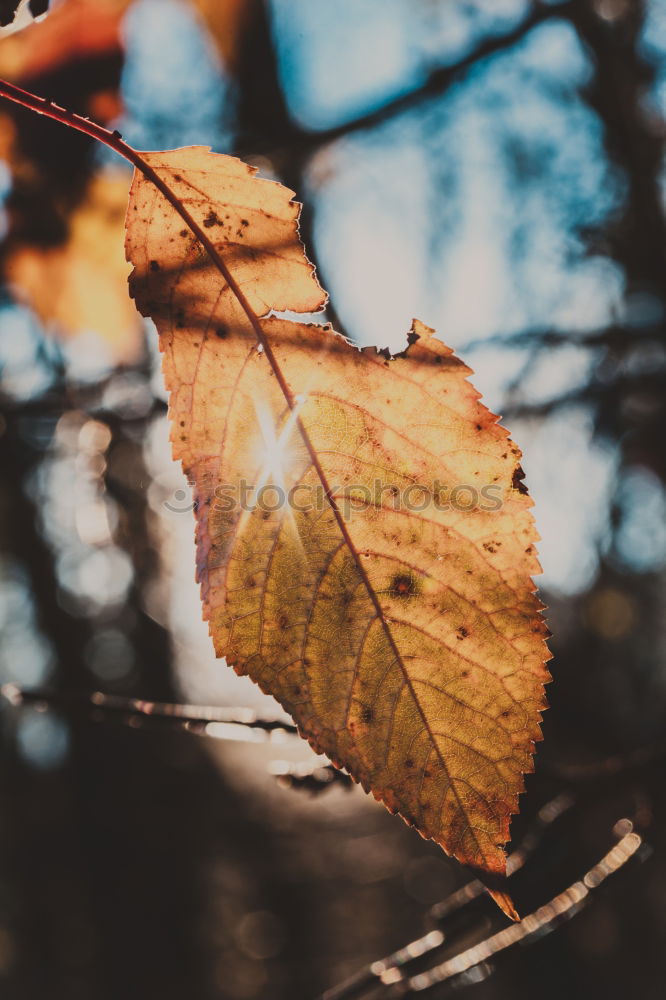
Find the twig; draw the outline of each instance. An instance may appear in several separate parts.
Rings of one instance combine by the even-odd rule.
[[[546,759],[542,761],[542,767],[555,777],[565,780],[571,783],[581,783],[589,781],[597,781],[610,778],[650,763],[657,761],[666,756],[666,739],[658,739],[651,743],[637,748],[624,754],[615,754],[599,760],[583,763],[563,763]]]
[[[360,970],[343,983],[327,991],[320,1000],[352,1000],[371,989],[403,978],[403,968],[415,960],[442,947],[448,939],[448,935],[438,928],[429,932],[402,948]],[[538,846],[546,829],[573,806],[575,799],[567,793],[557,796],[542,807],[519,848],[507,858],[507,876],[511,876],[522,867]],[[478,879],[473,879],[432,907],[429,912],[429,918],[439,924],[458,913],[486,892],[486,886]]]
[[[384,104],[371,112],[332,128],[315,132],[292,129],[288,143],[277,149],[264,147],[254,142],[250,149],[241,149],[241,152],[265,153],[272,158],[288,155],[304,157],[319,148],[338,139],[377,127],[416,107],[426,100],[442,95],[468,71],[480,62],[513,46],[538,25],[552,18],[568,18],[575,7],[575,0],[569,0],[555,7],[539,2],[534,3],[526,17],[508,33],[486,39],[456,63],[433,70],[420,86]]]
[[[166,720],[188,731],[220,738],[249,738],[238,734],[237,729],[255,732],[258,739],[270,739],[273,733],[297,734],[297,728],[293,723],[277,718],[264,718],[248,708],[206,706],[157,702],[98,692],[76,692],[64,693],[39,688],[23,689],[13,683],[2,685],[0,692],[12,705],[31,705],[39,710],[52,708],[73,711],[82,710],[91,714],[93,718],[116,719],[133,726],[145,719]]]
[[[321,763],[318,759],[313,762],[301,762],[273,761],[269,766],[269,770],[277,779],[281,788],[302,790],[315,796],[327,790],[334,784],[339,784],[348,789],[352,788],[354,783],[350,775],[331,764]]]
[[[298,735],[298,728],[287,719],[263,717],[248,707],[227,707],[159,702],[100,692],[60,692],[42,688],[22,688],[13,682],[0,686],[0,694],[13,705],[31,705],[41,710],[55,709],[67,712],[84,711],[97,720],[118,721],[134,726],[146,720],[157,720],[191,732],[216,738],[244,740],[270,740],[272,734]],[[583,763],[567,763],[542,759],[540,766],[546,772],[573,785],[614,776],[655,761],[666,755],[666,740],[659,740],[624,754],[613,755],[600,760]],[[564,792],[541,809],[537,816],[535,830],[545,828],[571,804],[571,796]],[[519,856],[526,852],[531,853],[531,838],[535,835],[533,830],[525,839],[521,848],[508,859],[507,874],[517,870]],[[299,783],[299,770],[282,772],[295,786]],[[322,766],[316,763],[311,771],[300,771],[301,780]],[[486,890],[479,882],[479,893]]]
[[[352,1000],[363,996],[369,991],[384,987],[386,996],[395,998],[423,992],[443,983],[459,986],[470,985],[484,976],[470,974],[483,966],[485,976],[492,970],[487,965],[488,960],[511,947],[554,929],[559,923],[572,917],[588,902],[592,891],[638,853],[643,842],[629,819],[623,818],[613,826],[613,835],[619,840],[583,877],[518,923],[496,932],[428,970],[414,975],[406,975],[406,966],[447,944],[447,927],[432,931],[389,956],[368,966],[342,984],[324,993],[320,1000]],[[477,896],[477,883],[472,882],[431,909],[431,915],[440,920],[457,912]],[[556,799],[546,806],[541,829],[535,834],[537,841],[545,829],[567,807]],[[544,819],[550,810],[552,814],[549,820]]]
[[[120,722],[132,728],[137,728],[150,721],[193,734],[217,739],[258,742],[279,742],[283,737],[297,735],[297,726],[283,719],[262,717],[249,708],[206,706],[149,701],[99,692],[57,692],[44,689],[21,689],[17,684],[9,683],[0,688],[0,693],[12,706],[31,706],[40,712],[55,709],[70,712],[82,711],[94,722]],[[347,773],[316,756],[312,761],[292,762],[277,760],[270,763],[268,769],[282,788],[301,791],[316,795],[338,786],[350,789],[354,782]]]
[[[389,988],[388,996],[396,997],[423,991],[442,983],[457,980],[456,985],[465,985],[477,981],[478,977],[462,978],[497,954],[516,944],[553,928],[560,920],[572,917],[588,900],[591,891],[636,854],[642,842],[629,820],[623,819],[615,825],[614,832],[620,839],[617,845],[579,880],[517,924],[498,932],[427,971],[408,977],[408,968],[413,962],[451,943],[451,934],[446,924],[467,906],[484,895],[486,888],[480,880],[474,879],[432,907],[429,912],[430,919],[441,925],[388,956],[365,967],[343,983],[326,992],[321,1000],[351,1000],[379,987]],[[24,690],[14,684],[4,684],[0,692],[12,705],[31,705],[38,709],[85,710],[96,720],[117,720],[134,727],[147,720],[160,720],[193,733],[228,739],[271,739],[274,734],[297,734],[296,726],[281,719],[261,717],[250,709],[153,702],[116,695],[50,692],[43,689]],[[520,846],[507,860],[507,875],[516,874],[536,851],[546,830],[577,803],[574,795],[565,791],[542,807]],[[350,777],[329,764],[294,766],[284,762],[275,762],[271,770],[283,786],[303,789],[316,793],[338,782],[351,786]],[[640,749],[624,757],[616,756],[594,764],[558,766],[557,773],[571,781],[582,781],[607,775],[653,760],[666,749],[660,744]]]
[[[641,836],[634,831],[632,822],[627,817],[618,821],[613,828],[613,835],[619,839],[614,847],[579,879],[562,892],[519,922],[498,932],[427,971],[414,976],[390,990],[388,996],[398,997],[425,991],[439,984],[456,979],[485,963],[491,958],[504,951],[537,935],[541,936],[575,915],[589,900],[590,894],[612,874],[618,870],[637,854],[643,842]],[[458,985],[465,985],[465,981],[458,980]],[[469,978],[468,983],[475,981]]]
[[[537,329],[525,329],[511,333],[498,333],[468,341],[459,348],[461,354],[496,346],[504,347],[528,347],[538,351],[544,348],[566,346],[589,348],[622,346],[632,350],[638,344],[660,342],[663,338],[663,329],[657,325],[643,327],[635,330],[614,322],[603,327],[584,330],[566,330],[553,328]]]
[[[239,153],[266,153],[275,156],[285,153],[306,155],[318,148],[345,136],[374,128],[417,106],[425,100],[440,96],[478,63],[513,46],[540,24],[552,18],[570,18],[577,3],[572,0],[553,6],[536,0],[526,17],[508,33],[486,39],[456,63],[433,70],[421,85],[368,113],[338,126],[318,131],[309,131],[295,126],[291,129],[288,146],[278,149],[267,149],[253,140],[250,149],[240,148]],[[50,101],[34,96],[7,82],[0,81],[0,95],[31,109],[77,129],[107,145],[141,169],[136,152],[123,142],[118,131],[112,133],[86,118],[67,112]]]

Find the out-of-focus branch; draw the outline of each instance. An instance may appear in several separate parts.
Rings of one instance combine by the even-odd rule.
[[[555,6],[537,0],[532,5],[528,14],[517,26],[507,33],[486,39],[456,63],[433,70],[420,86],[359,117],[328,129],[315,132],[292,127],[288,133],[287,142],[271,148],[262,145],[260,140],[254,140],[252,149],[245,148],[241,140],[240,156],[249,152],[269,154],[278,165],[287,158],[305,158],[318,148],[343,137],[374,128],[418,106],[427,100],[440,96],[480,62],[510,48],[526,36],[532,29],[550,19],[569,17],[577,1],[571,0]]]
[[[296,726],[285,720],[264,718],[248,708],[204,706],[151,701],[99,692],[60,692],[37,688],[23,689],[13,683],[2,685],[0,692],[12,705],[29,705],[44,710],[51,708],[73,713],[80,712],[98,719],[116,720],[135,726],[146,720],[166,721],[188,731],[221,737],[225,736],[224,727],[230,727],[228,738],[238,737],[238,728],[254,731],[258,734],[257,738],[269,738],[272,733],[297,733]]]
[[[410,975],[407,968],[424,956],[441,948],[447,943],[447,926],[444,918],[452,916],[479,895],[474,881],[431,909],[431,916],[440,922],[442,928],[432,931],[384,959],[373,963],[342,984],[327,991],[320,1000],[354,1000],[383,987],[382,996],[394,998],[420,993],[445,983],[458,987],[473,984],[493,971],[487,962],[507,949],[540,936],[572,917],[589,902],[590,894],[610,875],[618,870],[637,854],[643,842],[630,820],[623,817],[613,828],[613,835],[618,841],[582,877],[518,923],[493,933],[471,946],[446,959],[428,970]],[[542,810],[540,832],[535,831],[536,837],[569,806],[555,800]],[[470,975],[474,969],[478,975]]]
[[[628,862],[639,850],[643,842],[639,834],[634,831],[632,822],[624,817],[615,824],[612,832],[618,842],[591,868],[578,880],[519,922],[498,932],[427,971],[413,976],[397,988],[389,989],[387,996],[402,996],[423,992],[439,984],[456,979],[458,987],[466,984],[463,975],[480,966],[501,952],[553,929],[563,921],[571,918],[589,902],[590,894],[610,876]],[[468,979],[467,984],[471,984],[475,979]]]
[[[584,763],[573,763],[551,762],[546,759],[541,762],[543,769],[554,776],[574,784],[590,781],[596,782],[615,777],[660,760],[666,756],[666,739],[659,739],[648,745],[639,747],[634,750],[624,754],[611,755],[601,760]]]
[[[261,716],[250,708],[185,704],[154,701],[98,692],[48,690],[44,688],[23,688],[13,682],[0,686],[0,693],[12,706],[31,706],[43,711],[52,709],[69,714],[82,714],[96,721],[117,722],[135,727],[152,722],[215,738],[261,741],[299,733],[297,727],[286,718]],[[666,740],[658,740],[624,754],[615,755],[596,761],[582,763],[542,760],[540,767],[553,776],[572,784],[618,775],[655,761],[666,755]],[[572,804],[570,793],[563,793],[540,810],[535,821],[535,831],[542,831]],[[314,771],[323,769],[318,761],[311,769],[286,767],[274,772],[289,785],[307,784]],[[533,848],[534,832],[530,832],[521,846],[508,860],[507,871],[510,875],[520,868]],[[479,882],[479,892],[486,891]]]
[[[256,742],[276,740],[297,734],[297,727],[286,719],[262,717],[249,708],[205,706],[151,701],[97,692],[48,691],[44,689],[21,689],[17,684],[9,683],[0,688],[0,693],[12,706],[29,706],[42,711],[52,709],[78,714],[98,722],[119,722],[134,728],[153,723],[212,738]],[[316,756],[312,762],[273,761],[269,769],[281,787],[317,794],[336,786],[352,787],[353,782],[348,774]]]
[[[536,351],[553,347],[568,346],[588,348],[606,347],[631,343],[632,345],[659,342],[663,341],[663,329],[658,326],[647,326],[636,329],[616,323],[612,323],[607,326],[585,330],[571,330],[542,328],[521,330],[511,333],[499,333],[469,341],[459,347],[460,354],[466,354],[479,349],[484,350],[491,346],[529,348]]]
[[[662,398],[664,389],[664,371],[657,370],[635,374],[631,373],[618,375],[608,384],[598,381],[547,400],[534,403],[508,403],[503,408],[503,418],[545,417],[571,406],[587,406],[596,411],[600,405],[616,404],[630,394],[645,394],[647,398]]]
[[[594,66],[594,75],[582,93],[600,121],[609,157],[624,171],[627,189],[623,213],[609,229],[611,253],[626,270],[629,288],[662,290],[664,267],[666,263],[666,217],[664,213],[661,180],[664,140],[663,130],[650,117],[644,100],[656,73],[645,56],[640,41],[647,15],[646,0],[637,0],[625,5],[621,15],[609,21],[598,14],[598,5],[591,0],[580,0],[571,6],[571,22],[591,56]]]
[[[315,795],[325,791],[334,785],[341,785],[350,790],[354,784],[353,779],[344,771],[340,770],[331,764],[321,763],[316,759],[315,762],[301,762],[273,761],[269,767],[270,772],[275,776],[281,788],[296,789]]]
[[[343,983],[327,991],[320,1000],[351,1000],[378,986],[401,980],[406,967],[429,953],[437,951],[449,940],[450,932],[448,928],[446,934],[439,928],[429,932],[402,948],[360,970]],[[555,797],[542,807],[518,849],[507,858],[507,876],[512,875],[521,868],[538,847],[544,833],[554,822],[574,805],[575,799],[567,793]],[[473,879],[430,908],[429,919],[440,925],[453,915],[457,914],[486,892],[486,886],[478,879]]]

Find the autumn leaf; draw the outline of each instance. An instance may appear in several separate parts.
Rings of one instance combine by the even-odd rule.
[[[170,403],[173,449],[194,487],[197,513],[197,575],[216,653],[279,700],[317,751],[325,753],[379,799],[458,860],[488,873],[503,875],[510,820],[532,762],[548,675],[545,627],[530,575],[540,571],[533,545],[536,536],[516,447],[466,378],[471,372],[429,329],[415,320],[407,350],[393,359],[375,349],[360,351],[330,329],[267,315],[272,311],[313,312],[326,302],[298,238],[299,206],[285,187],[254,177],[255,170],[238,160],[196,147],[142,155],[169,194],[168,200],[140,171],[135,174],[128,213],[126,249],[134,268],[129,284],[140,310],[158,325]],[[240,499],[244,485],[254,486],[254,508]],[[200,236],[183,222],[183,209]]]

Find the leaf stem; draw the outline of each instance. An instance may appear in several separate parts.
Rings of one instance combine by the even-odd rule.
[[[137,167],[139,166],[140,155],[133,148],[123,141],[119,131],[111,131],[85,117],[69,111],[61,107],[51,100],[24,90],[4,80],[0,80],[0,96],[37,113],[55,120],[66,126],[82,132],[111,148]]]

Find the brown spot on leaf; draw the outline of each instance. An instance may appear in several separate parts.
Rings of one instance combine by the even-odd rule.
[[[512,478],[512,487],[521,494],[526,495],[528,494],[528,490],[523,481],[525,477],[525,473],[519,464],[514,471]]]
[[[391,596],[399,598],[408,598],[414,596],[417,591],[417,586],[415,577],[411,574],[398,574],[391,580],[390,591]]]
[[[222,225],[218,217],[216,212],[211,208],[203,221],[204,228],[210,228],[215,225]]]

